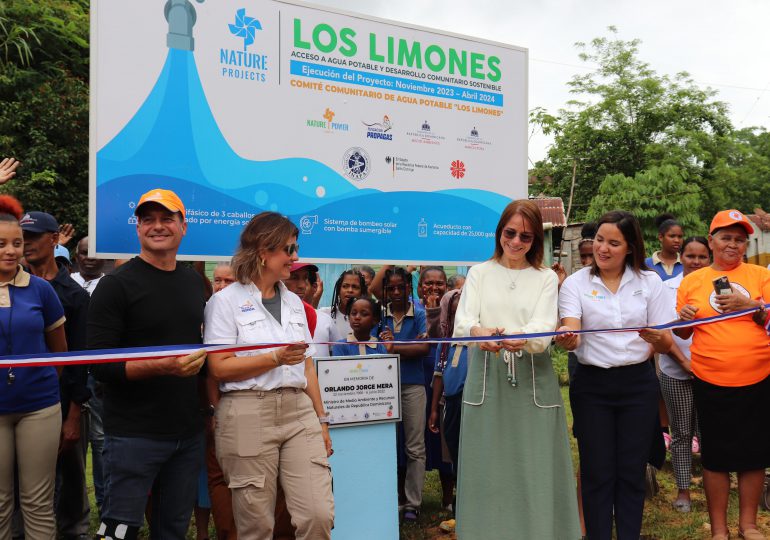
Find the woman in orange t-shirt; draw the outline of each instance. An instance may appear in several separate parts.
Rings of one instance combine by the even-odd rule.
[[[741,317],[707,325],[674,330],[683,339],[693,336],[691,352],[694,397],[701,430],[701,446],[704,482],[713,540],[728,540],[727,509],[730,483],[729,472],[737,470],[740,507],[739,518],[739,537],[748,540],[765,540],[756,525],[757,508],[764,481],[764,469],[770,465],[770,434],[767,429],[765,413],[770,407],[770,340],[763,328],[754,322],[751,313]],[[716,214],[710,226],[709,245],[713,252],[713,265],[687,275],[678,289],[677,306],[681,320],[696,320],[724,313],[759,307],[770,298],[770,270],[742,262],[753,227],[743,214],[735,210],[726,210]],[[713,280],[726,276],[733,292],[718,295]]]

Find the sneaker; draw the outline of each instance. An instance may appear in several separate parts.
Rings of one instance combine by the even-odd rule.
[[[673,508],[679,512],[684,513],[689,513],[691,510],[691,502],[687,500],[683,499],[676,499],[672,504]]]
[[[403,518],[405,522],[417,523],[418,519],[418,512],[415,510],[411,509],[407,509],[404,513]]]
[[[456,520],[454,519],[450,519],[440,523],[439,528],[440,530],[444,532],[451,533],[455,531],[456,525]]]

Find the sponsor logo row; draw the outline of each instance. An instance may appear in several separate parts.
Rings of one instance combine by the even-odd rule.
[[[384,157],[385,168],[395,178],[397,174],[410,174],[430,171],[432,172],[445,170],[454,180],[462,180],[465,176],[467,171],[465,163],[460,159],[453,160],[444,167],[434,164],[417,162],[405,157],[390,155]],[[343,174],[349,179],[359,182],[364,181],[369,175],[375,165],[370,155],[363,147],[351,147],[344,152],[341,165]]]
[[[307,118],[305,124],[307,128],[323,130],[327,133],[342,132],[352,132],[351,123],[339,121],[333,109],[327,107],[322,114],[315,118]],[[389,116],[385,115],[380,121],[361,121],[361,125],[366,131],[366,138],[382,141],[393,141],[395,136],[394,124]],[[445,136],[433,130],[429,122],[425,119],[417,129],[409,130],[399,135],[404,135],[414,143],[436,145],[440,145],[447,140]],[[465,148],[475,150],[483,150],[492,145],[491,141],[482,137],[474,125],[465,135],[456,137],[456,141],[463,144]]]

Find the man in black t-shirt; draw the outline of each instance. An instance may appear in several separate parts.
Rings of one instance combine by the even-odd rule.
[[[104,424],[105,438],[103,458],[105,490],[101,525],[97,533],[101,538],[134,540],[143,521],[148,495],[152,490],[150,527],[152,538],[184,539],[196,497],[198,475],[202,466],[203,440],[197,375],[205,359],[205,350],[187,356],[94,365],[93,375],[104,384]],[[185,209],[179,197],[171,191],[154,189],[142,196],[136,210],[140,254],[102,279],[92,295],[88,318],[88,347],[94,349],[189,344],[200,344],[205,302],[202,277],[192,269],[175,261],[179,246],[186,232]]]

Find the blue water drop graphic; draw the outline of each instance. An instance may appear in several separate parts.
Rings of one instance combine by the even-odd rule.
[[[395,214],[398,214],[400,211],[399,207],[395,206],[392,208],[392,212]]]

